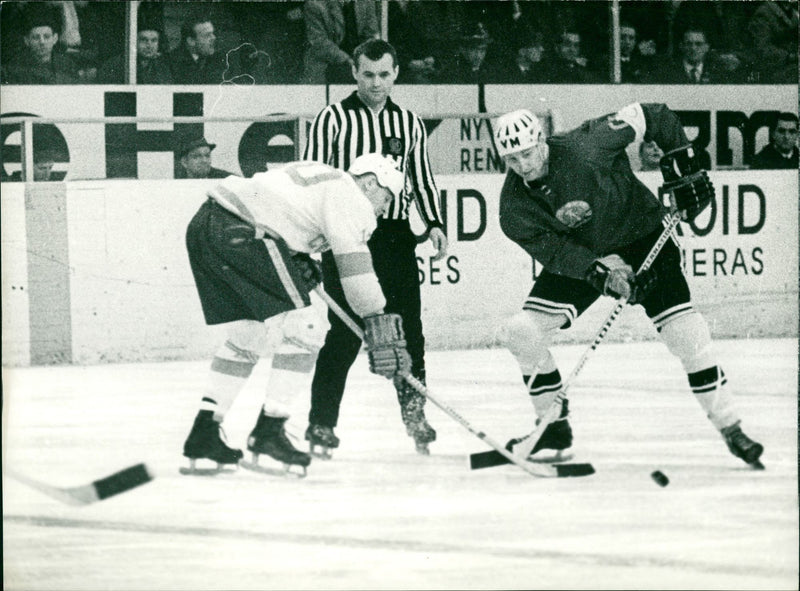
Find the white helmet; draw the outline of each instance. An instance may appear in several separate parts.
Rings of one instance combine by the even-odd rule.
[[[502,115],[497,119],[495,127],[495,142],[498,153],[501,157],[511,153],[527,149],[537,145],[543,138],[544,133],[538,118],[528,110],[522,109]]]
[[[395,197],[399,197],[405,188],[405,178],[402,172],[397,169],[393,160],[385,156],[378,153],[368,153],[360,156],[353,160],[348,172],[356,176],[368,173],[372,173],[376,175],[379,184],[391,191]]]

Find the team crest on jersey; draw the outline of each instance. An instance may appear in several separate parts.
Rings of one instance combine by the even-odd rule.
[[[403,149],[403,144],[401,139],[394,137],[389,137],[386,144],[388,155],[397,157],[402,155]]]
[[[592,216],[592,210],[589,204],[584,201],[570,201],[556,211],[556,218],[563,224],[573,229],[581,226],[589,221]]]

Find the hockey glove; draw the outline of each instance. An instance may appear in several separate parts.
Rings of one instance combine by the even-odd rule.
[[[614,253],[605,257],[595,260],[586,275],[585,280],[602,294],[617,298],[623,297],[630,298],[633,292],[634,276],[632,268],[622,258]]]
[[[402,319],[398,314],[387,313],[364,317],[365,330],[364,340],[368,348],[369,366],[371,372],[391,379],[395,377],[408,374],[411,366],[411,360],[406,348],[406,343],[402,326]]]
[[[640,303],[646,298],[656,285],[657,276],[656,272],[651,267],[636,274],[632,283],[632,291],[628,301],[629,304],[634,305]]]
[[[686,146],[666,153],[660,160],[660,168],[665,181],[663,189],[669,193],[672,210],[680,212],[682,220],[689,221],[694,220],[711,202],[715,196],[714,188],[706,172],[701,166],[692,146]]]
[[[318,284],[322,283],[323,278],[321,266],[317,261],[305,253],[297,253],[292,256],[292,260],[296,269],[298,270],[306,291],[312,291]]]

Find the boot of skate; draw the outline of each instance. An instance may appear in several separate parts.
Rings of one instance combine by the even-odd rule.
[[[763,446],[749,438],[741,429],[739,421],[731,425],[720,430],[730,452],[735,456],[741,459],[756,469],[764,469],[763,464],[759,461],[764,450]]]
[[[404,380],[397,379],[395,385],[401,412],[401,417],[409,436],[414,439],[417,452],[423,455],[430,455],[428,444],[436,440],[436,432],[427,422],[424,412],[426,397],[417,391]],[[424,384],[424,376],[419,380]]]
[[[243,455],[241,450],[229,447],[222,438],[222,431],[220,423],[214,420],[212,410],[200,410],[197,415],[190,432],[184,444],[183,455],[190,460],[190,471],[196,471],[195,462],[199,459],[207,459],[217,463],[217,469],[221,469],[223,465],[236,464],[242,459]]]
[[[330,450],[334,449],[339,447],[340,440],[335,434],[332,427],[316,424],[310,424],[305,433],[305,438],[309,443],[310,455],[324,459],[331,459],[332,455]]]
[[[256,424],[248,438],[247,448],[253,455],[253,464],[258,464],[258,455],[266,455],[279,462],[283,463],[287,470],[296,465],[302,467],[305,474],[305,468],[311,463],[311,456],[306,453],[295,448],[287,437],[284,427],[288,417],[272,417],[265,415],[262,410],[259,414]]]
[[[568,421],[569,411],[568,407],[569,401],[564,399],[559,417],[547,426],[541,437],[532,450],[529,456],[529,460],[544,462],[556,462],[565,461],[573,456],[568,450],[572,446],[573,438],[571,427]],[[529,437],[530,435],[511,439],[505,447],[512,452],[515,446]],[[551,450],[556,453],[536,455],[544,450]],[[541,419],[537,419],[537,424]]]

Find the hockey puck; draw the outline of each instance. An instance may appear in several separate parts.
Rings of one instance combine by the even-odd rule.
[[[660,471],[656,470],[651,473],[651,477],[659,486],[664,487],[669,484],[669,480],[665,474]]]

